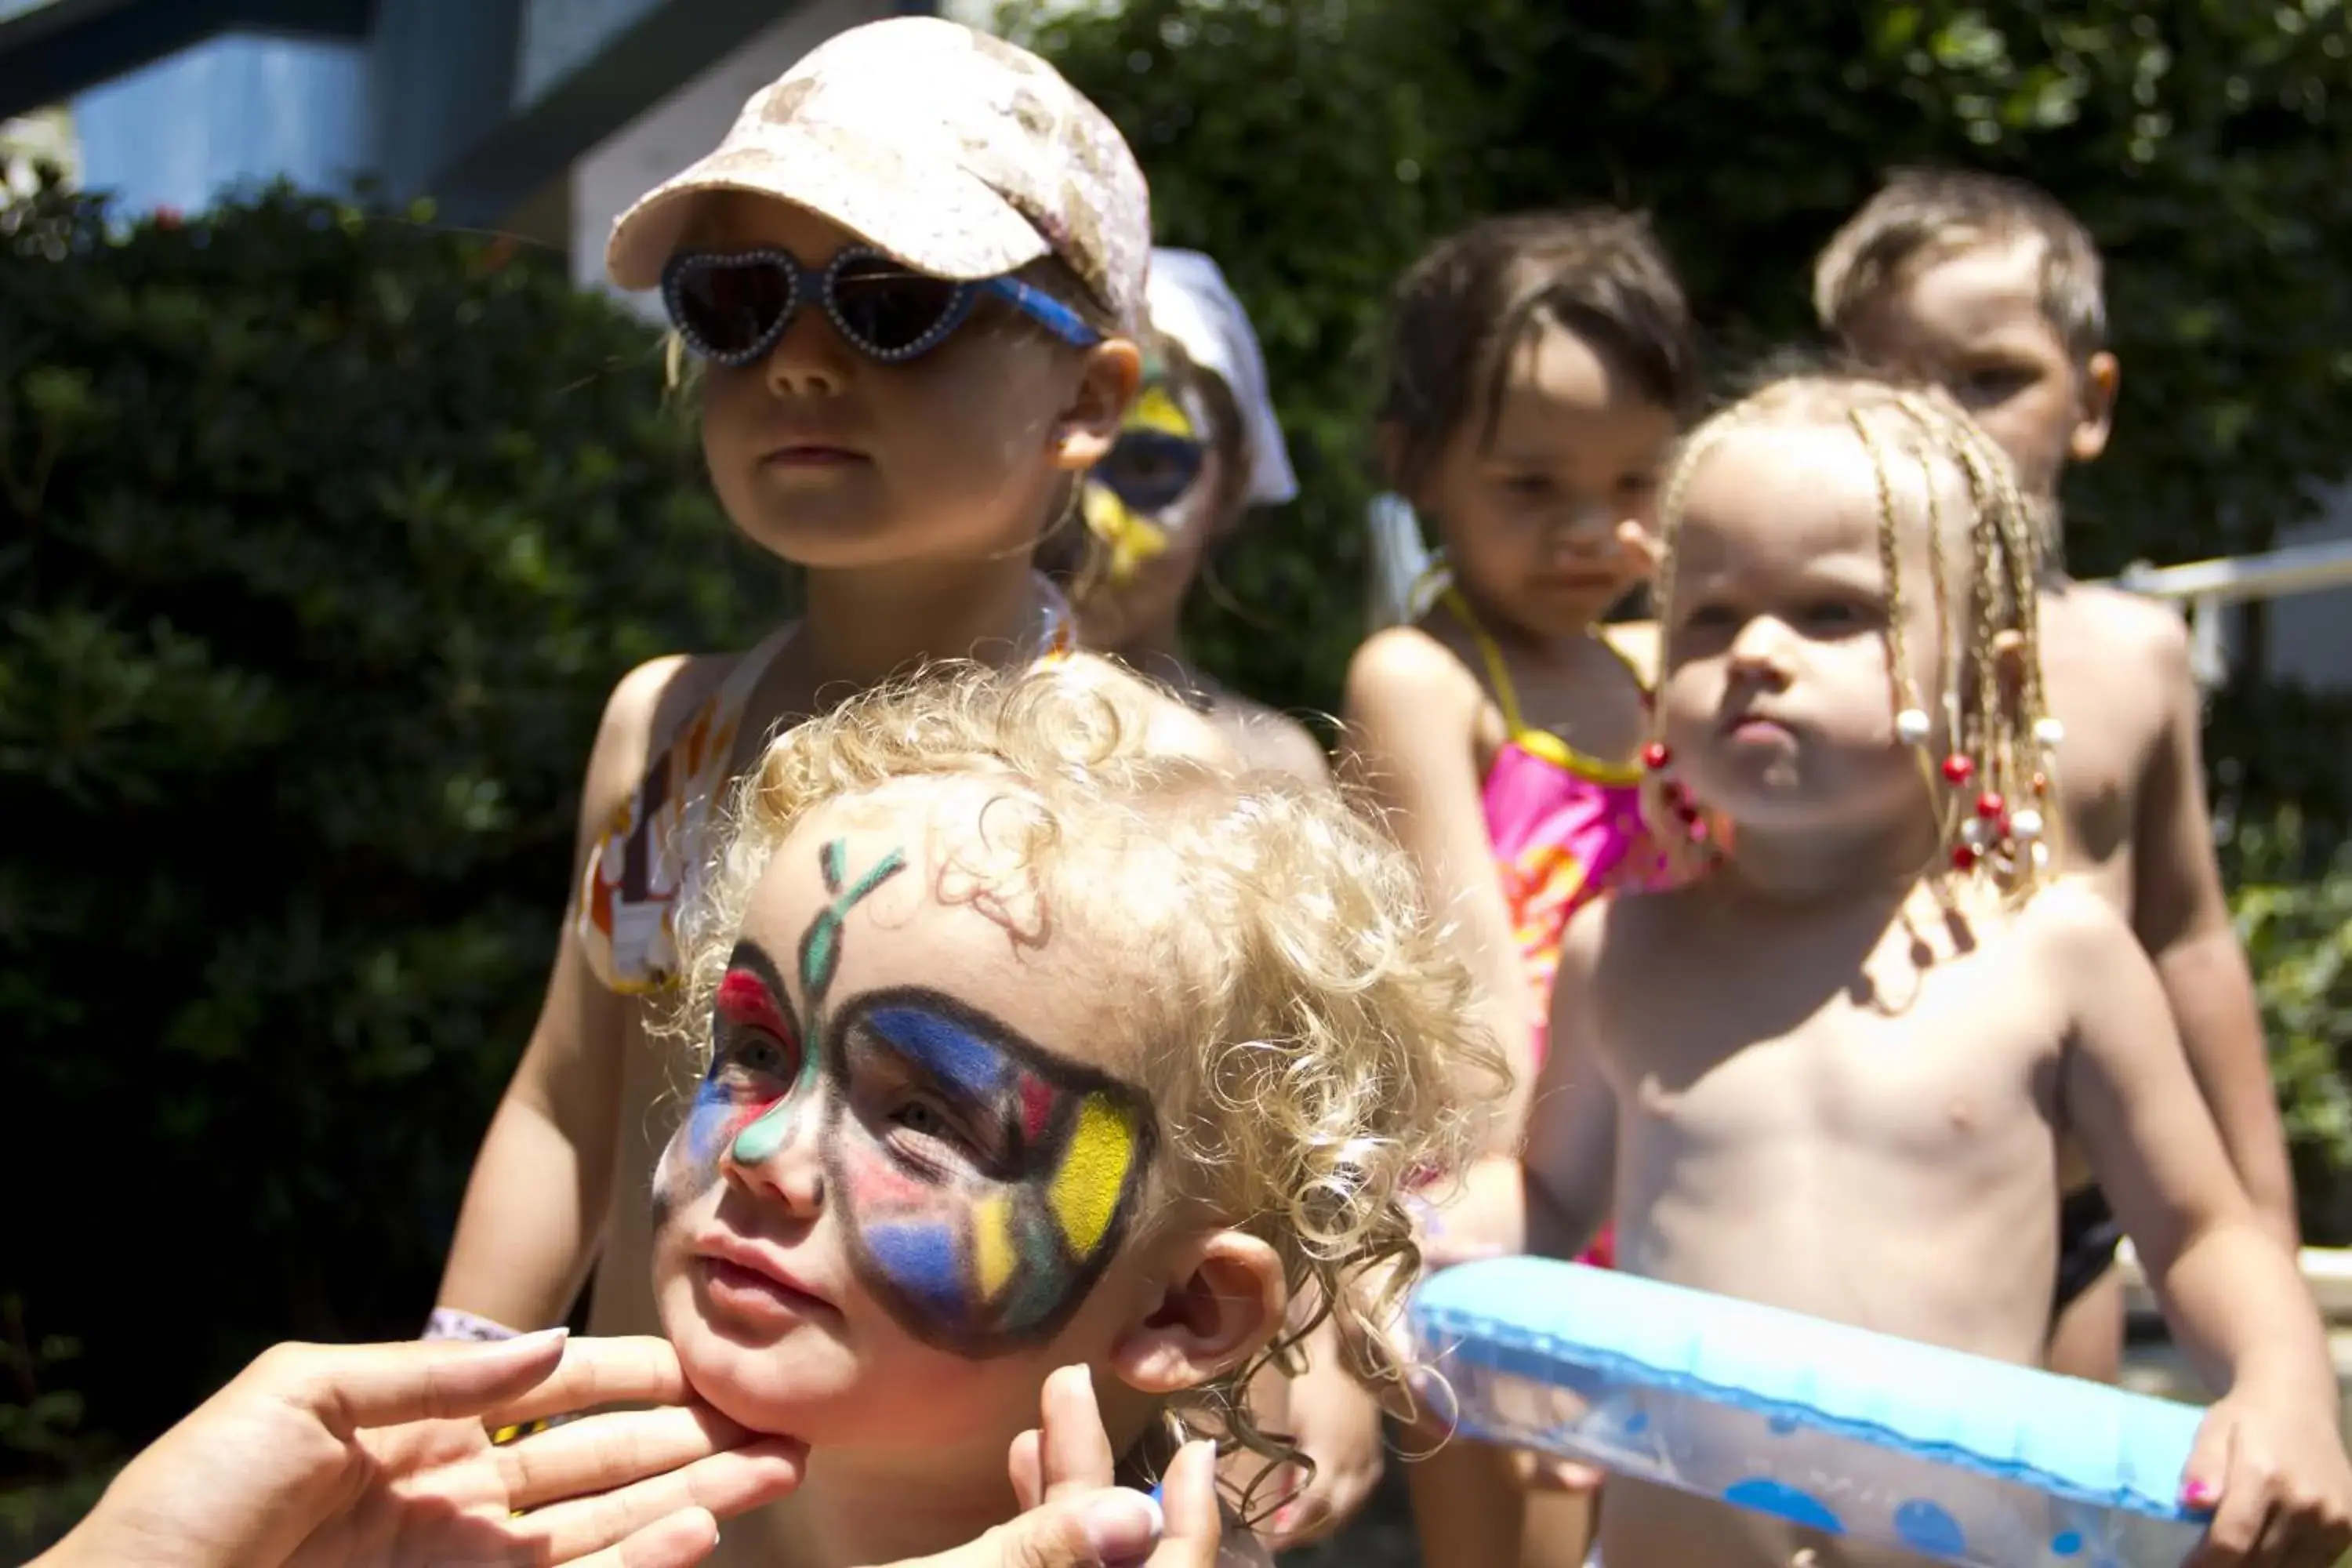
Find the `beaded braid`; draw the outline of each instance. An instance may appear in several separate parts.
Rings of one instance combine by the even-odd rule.
[[[1984,881],[2014,906],[2042,885],[2055,858],[2052,764],[2063,731],[2048,714],[2040,663],[2039,594],[2042,537],[2005,457],[1965,414],[1941,395],[1855,379],[1800,375],[1774,382],[1713,416],[1693,432],[1671,465],[1660,508],[1661,561],[1654,587],[1664,665],[1675,616],[1677,543],[1687,491],[1699,465],[1717,442],[1733,431],[1814,409],[1852,429],[1871,461],[1880,516],[1879,550],[1888,600],[1887,649],[1895,733],[1918,757],[1938,822],[1940,848],[1949,872]],[[1939,627],[1964,639],[1953,657],[1937,660],[1946,673],[1940,698],[1950,750],[1939,760],[1928,749],[1936,726],[1911,674],[1905,641],[1897,508],[1889,460],[1898,446],[1916,458],[1926,493],[1932,595]],[[1725,831],[1668,772],[1672,761],[1654,707],[1650,739],[1642,755],[1651,777],[1643,795],[1655,825],[1677,824],[1667,837],[1669,859],[1692,871],[1725,841]],[[1964,614],[1956,614],[1943,547],[1940,463],[1957,470],[1968,490],[1970,558]],[[2014,656],[2014,679],[2003,667]]]

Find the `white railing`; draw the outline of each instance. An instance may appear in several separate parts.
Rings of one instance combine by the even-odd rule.
[[[2290,546],[2258,555],[2210,560],[2158,568],[2137,562],[2109,581],[2114,586],[2182,605],[2190,632],[2192,668],[2201,686],[2219,685],[2228,676],[2222,608],[2232,604],[2352,585],[2352,541],[2337,540]]]

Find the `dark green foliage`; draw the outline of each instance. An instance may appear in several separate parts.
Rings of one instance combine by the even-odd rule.
[[[0,1296],[21,1297],[28,1346],[58,1333],[79,1340],[90,1424],[111,1432],[152,1432],[262,1344],[284,1336],[406,1336],[421,1326],[471,1155],[535,1014],[566,888],[580,767],[611,682],[649,655],[736,638],[761,604],[701,475],[690,423],[665,405],[656,338],[600,299],[574,293],[559,265],[417,222],[275,192],[184,225],[111,229],[100,205],[53,194],[8,212],[0,246],[0,1009],[6,1047],[0,1142],[10,1202]]]

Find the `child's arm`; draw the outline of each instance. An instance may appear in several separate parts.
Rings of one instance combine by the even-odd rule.
[[[2259,1220],[2230,1167],[2216,1129],[2185,1063],[2162,989],[2137,941],[2102,899],[2063,884],[2039,896],[2029,913],[2048,942],[2040,971],[2068,1002],[2074,1024],[2059,1078],[2063,1107],[2092,1158],[2096,1175],[2132,1238],[2179,1339],[2219,1399],[2206,1419],[2184,1479],[2184,1499],[2193,1505],[2221,1504],[2210,1531],[2215,1545],[2242,1551],[2263,1540],[2258,1560],[2331,1562],[2352,1539],[2352,1470],[2342,1450],[2337,1385],[2321,1319],[2292,1257]]]
[[[1481,1018],[1506,1056],[1512,1074],[1509,1097],[1487,1128],[1486,1149],[1507,1153],[1517,1145],[1529,1093],[1535,1003],[1496,873],[1486,826],[1475,754],[1475,724],[1485,698],[1475,679],[1446,648],[1415,627],[1395,627],[1368,639],[1350,661],[1342,707],[1348,769],[1387,816],[1389,827],[1417,863],[1433,910],[1451,921],[1457,948],[1479,984]]]
[[[2231,919],[2215,856],[2203,783],[2200,697],[2189,667],[2185,635],[2175,617],[2165,616],[2154,663],[2170,698],[2167,727],[2137,792],[2134,840],[2135,886],[2132,924],[2163,983],[2198,1086],[2217,1121],[2229,1157],[2260,1215],[2290,1250],[2300,1245],[2294,1183],[2251,973]]]
[[[470,1177],[436,1304],[527,1331],[562,1322],[583,1285],[596,1251],[611,1197],[628,1001],[600,984],[588,968],[574,931],[576,892],[587,856],[644,773],[655,712],[684,661],[667,658],[641,667],[621,680],[606,705],[584,779],[573,869],[574,898],[567,900],[556,956],[539,1020],[489,1127]]]
[[[1599,1067],[1592,983],[1612,908],[1608,900],[1590,903],[1571,920],[1565,934],[1552,994],[1549,1051],[1534,1095],[1525,1154],[1525,1250],[1540,1256],[1571,1258],[1580,1255],[1609,1217],[1612,1202],[1618,1126],[1615,1095]]]

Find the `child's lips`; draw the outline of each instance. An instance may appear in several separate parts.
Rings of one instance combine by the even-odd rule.
[[[709,1292],[718,1303],[739,1313],[757,1319],[803,1321],[839,1313],[836,1305],[761,1246],[722,1234],[707,1237],[696,1248],[696,1266]]]

